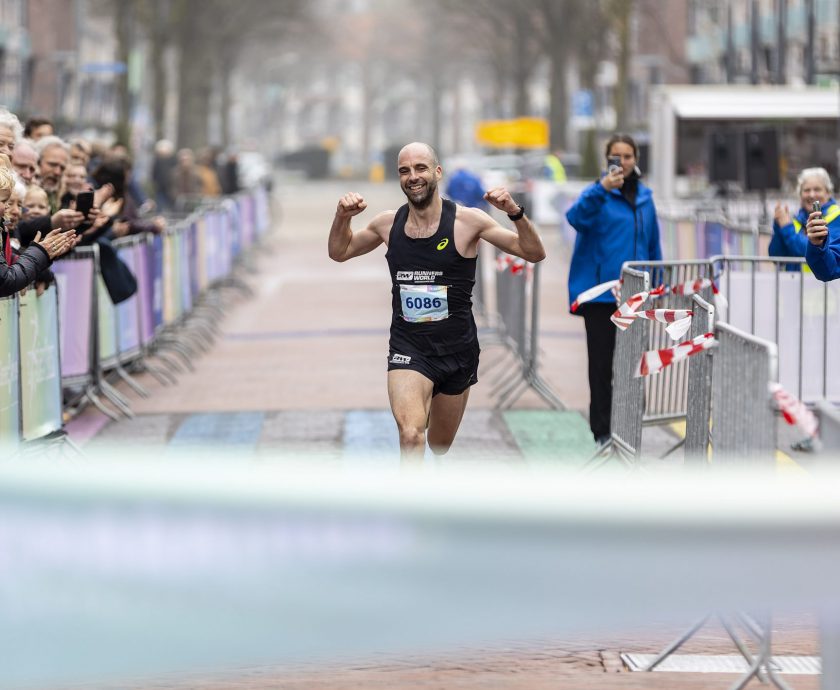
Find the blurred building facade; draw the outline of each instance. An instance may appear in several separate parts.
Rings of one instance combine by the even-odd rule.
[[[29,82],[27,74],[30,65],[31,45],[27,24],[26,0],[0,0],[0,103],[13,110],[18,110],[27,97],[27,86]]]
[[[691,0],[688,7],[689,36],[686,50],[692,84],[742,83],[749,84],[825,84],[836,80],[840,64],[838,45],[840,2],[836,0]]]

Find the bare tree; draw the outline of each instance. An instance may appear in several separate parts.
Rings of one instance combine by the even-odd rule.
[[[289,22],[301,16],[305,7],[304,0],[274,0],[268,3],[257,0],[243,0],[233,3],[228,0],[173,0],[174,35],[179,54],[178,123],[178,142],[180,146],[199,147],[207,145],[209,138],[209,115],[213,91],[218,87],[220,95],[223,144],[229,138],[230,83],[241,50],[252,42],[272,40],[283,37]]]

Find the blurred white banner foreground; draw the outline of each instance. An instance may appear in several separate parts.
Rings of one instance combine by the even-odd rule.
[[[586,477],[531,468],[517,470],[498,466],[396,473],[304,468],[285,463],[253,465],[168,458],[151,463],[116,457],[105,461],[0,464],[0,573],[2,688],[44,687],[243,666],[366,657],[380,653],[451,651],[454,646],[623,629],[659,622],[680,628],[710,610],[817,611],[825,622],[840,606],[840,477],[835,476],[642,474]]]

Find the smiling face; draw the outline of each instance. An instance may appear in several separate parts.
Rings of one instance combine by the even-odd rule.
[[[22,143],[16,147],[11,160],[14,169],[28,186],[32,183],[37,170],[38,162],[38,156],[36,151],[28,144]]]
[[[0,153],[4,153],[11,158],[13,154],[15,146],[15,141],[14,132],[8,127],[4,125],[0,125]]]
[[[803,180],[800,193],[801,206],[810,213],[814,201],[819,201],[821,206],[825,206],[830,198],[830,194],[823,181],[819,176],[809,176]]]
[[[27,220],[33,218],[45,216],[49,214],[48,198],[44,190],[38,187],[30,187],[26,195],[24,202],[24,210],[23,217]]]
[[[417,143],[407,145],[401,151],[398,158],[398,170],[400,181],[400,185],[410,204],[416,208],[421,209],[428,207],[437,192],[437,187],[442,175],[442,167],[436,162],[433,152],[427,145]]]
[[[64,182],[66,190],[71,194],[76,195],[87,188],[87,175],[84,166],[71,164],[64,173]]]
[[[51,145],[42,151],[39,164],[40,184],[48,192],[54,192],[58,190],[60,186],[64,172],[69,162],[69,157],[68,153],[62,146],[56,145]]]
[[[5,216],[7,223],[7,227],[10,231],[15,228],[21,216],[23,197],[16,188],[10,196],[6,203],[5,212]]]

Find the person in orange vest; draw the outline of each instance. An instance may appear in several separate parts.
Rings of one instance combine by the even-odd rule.
[[[813,209],[813,204],[816,200],[820,203],[822,215],[829,229],[829,234],[840,233],[840,208],[832,196],[833,186],[830,176],[823,167],[806,168],[800,172],[797,182],[797,191],[800,197],[801,207],[793,217],[788,206],[777,203],[774,214],[773,233],[769,248],[769,257],[805,257],[808,242],[807,233],[802,232]],[[786,264],[786,270],[793,271],[800,270],[801,263]],[[811,270],[805,265],[806,272]]]

